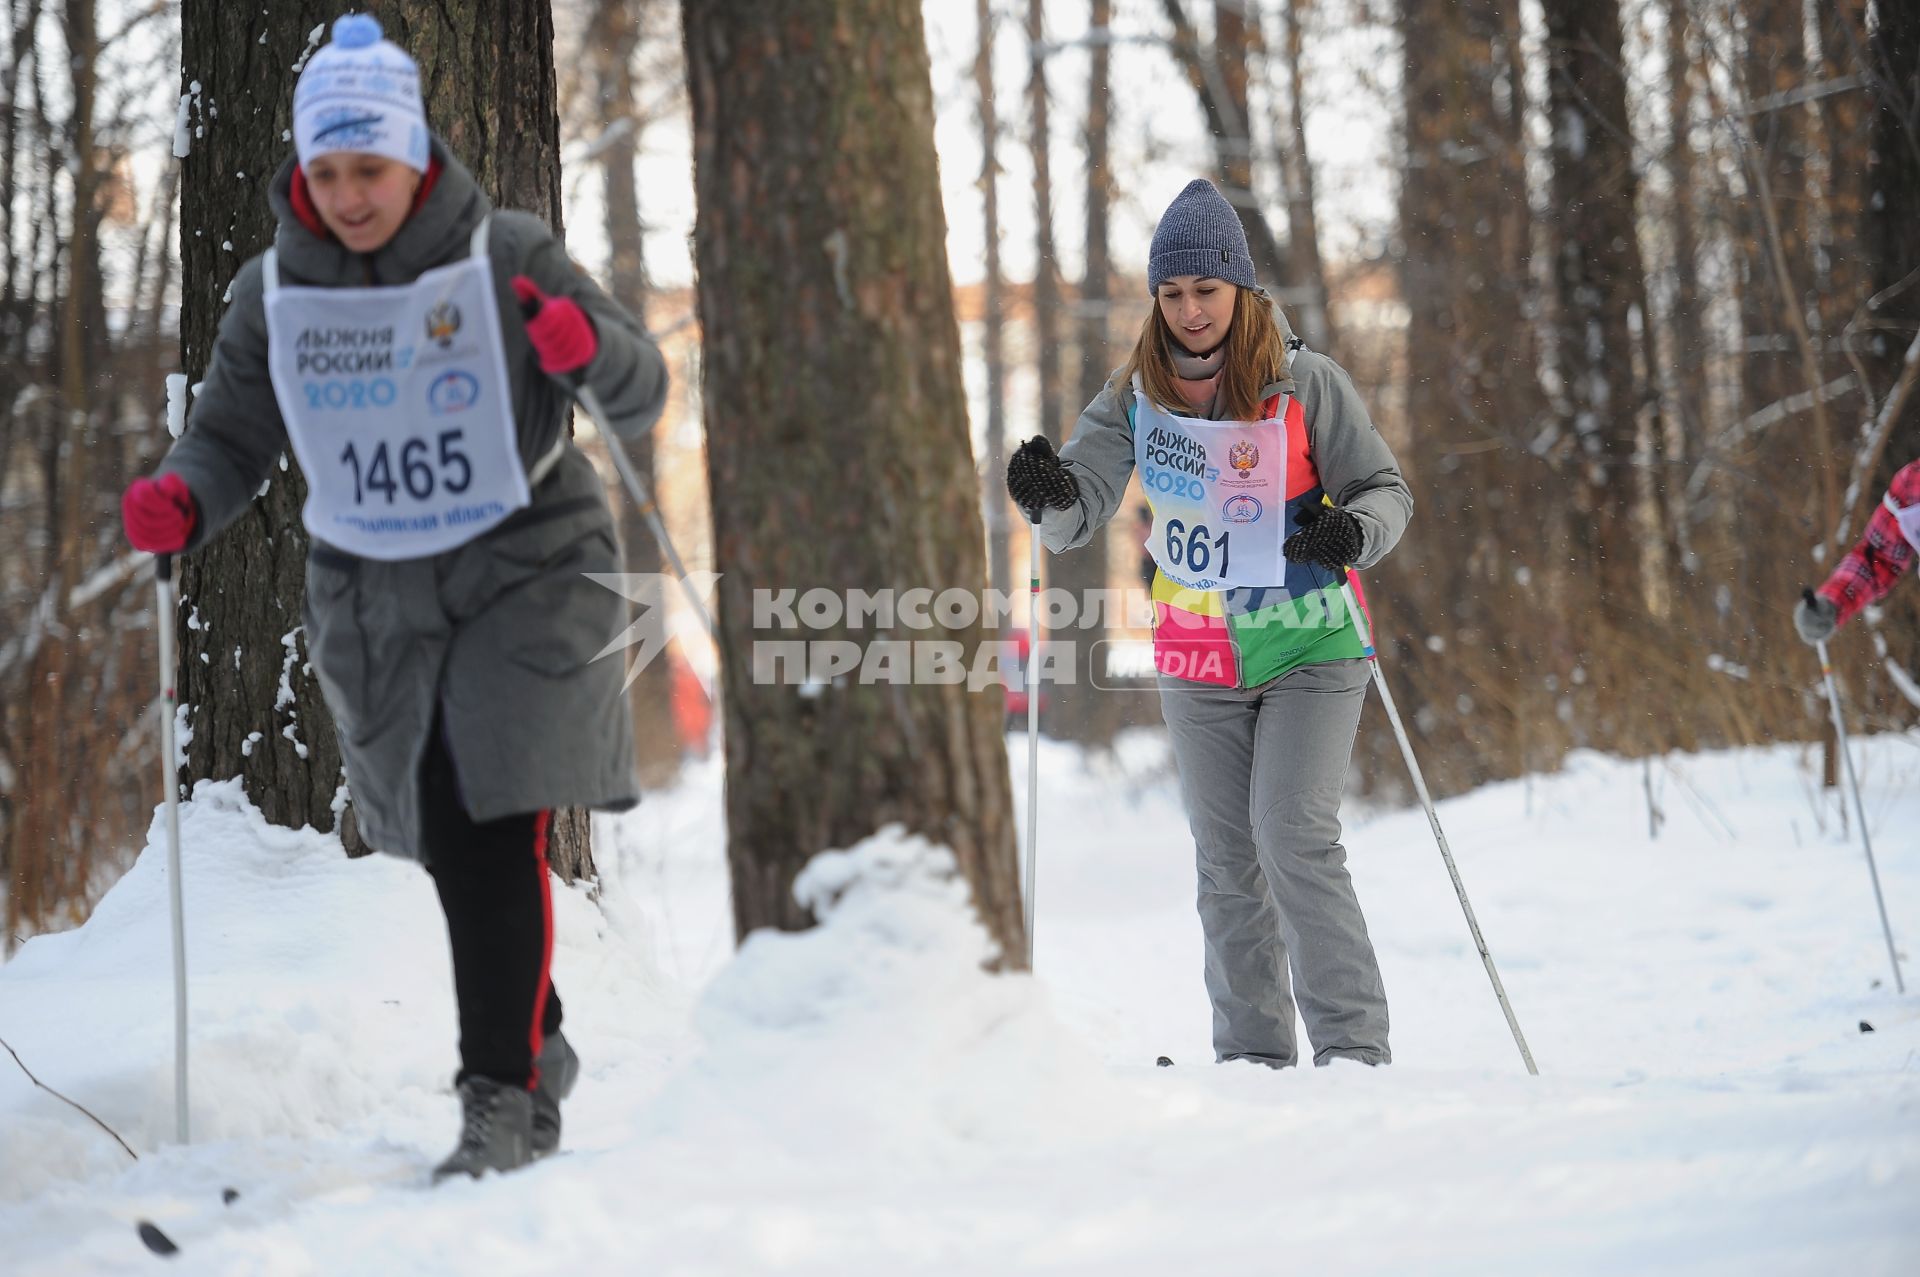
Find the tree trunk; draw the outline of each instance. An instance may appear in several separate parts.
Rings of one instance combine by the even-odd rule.
[[[963,683],[828,675],[797,686],[755,641],[900,639],[961,644],[964,662],[988,635],[980,625],[947,625],[929,611],[927,628],[836,623],[756,629],[755,592],[954,589],[978,593],[986,583],[983,544],[933,138],[931,78],[918,0],[688,0],[682,8],[694,131],[699,311],[703,330],[709,468],[713,511],[726,722],[728,851],[737,929],[809,927],[815,919],[791,895],[795,875],[816,852],[850,846],[892,822],[952,849],[982,921],[1011,967],[1025,961],[1001,687],[970,695]]]
[[[1110,215],[1114,186],[1109,160],[1112,105],[1109,32],[1112,19],[1112,0],[1090,0],[1090,23],[1097,37],[1092,46],[1085,127],[1086,165],[1084,268],[1079,301],[1078,347],[1080,360],[1079,394],[1083,402],[1091,401],[1105,385],[1114,363],[1109,348],[1111,325],[1111,288]],[[1103,578],[1106,555],[1100,554]]]
[[[1562,386],[1566,427],[1574,441],[1583,477],[1577,484],[1587,557],[1599,588],[1603,613],[1624,623],[1644,615],[1642,556],[1649,551],[1642,532],[1640,486],[1634,473],[1644,389],[1634,371],[1639,345],[1630,326],[1630,313],[1645,315],[1645,280],[1634,217],[1637,189],[1623,76],[1622,37],[1617,0],[1547,0],[1544,5],[1550,66],[1548,107],[1552,130],[1553,271],[1558,300],[1555,363]]]
[[[984,505],[987,528],[989,580],[995,590],[1012,591],[1015,587],[1011,556],[1010,502],[1005,493],[1004,477],[1007,460],[1005,313],[1007,302],[1001,255],[1001,232],[999,214],[999,124],[992,60],[997,24],[989,0],[976,0],[977,45],[974,70],[982,151],[982,164],[979,179],[983,208],[984,256],[982,354],[986,378],[986,396]]]
[[[1275,150],[1287,201],[1290,252],[1295,273],[1294,289],[1300,333],[1310,345],[1323,351],[1331,349],[1335,337],[1327,310],[1329,293],[1318,235],[1314,175],[1305,135],[1305,73],[1303,63],[1303,26],[1312,9],[1312,0],[1286,0],[1284,59],[1288,89],[1288,113],[1285,120],[1274,120]]]
[[[250,799],[276,825],[332,830],[342,770],[333,723],[306,663],[299,615],[308,538],[299,518],[306,488],[290,455],[263,494],[213,543],[181,564],[180,699],[188,709],[187,778],[239,776]],[[265,189],[287,151],[293,88],[315,29],[325,32],[339,8],[312,0],[238,9],[212,0],[182,0],[183,91],[194,95],[192,151],[183,162],[181,194],[181,356],[190,384],[203,377],[231,280],[244,260],[270,246],[274,225]],[[395,0],[379,12],[388,36],[419,61],[429,120],[500,207],[526,208],[560,229],[558,135],[549,0]],[[550,842],[550,863],[566,879],[593,872],[584,819],[560,819]],[[351,854],[364,851],[349,815],[341,834]],[[291,697],[279,696],[283,675]]]
[[[1095,592],[1109,589],[1108,531],[1103,528],[1085,547],[1048,559],[1048,586],[1068,593],[1077,602],[1078,627],[1060,632],[1050,640],[1064,665],[1066,644],[1071,644],[1075,683],[1055,689],[1047,700],[1045,717],[1050,735],[1084,745],[1106,745],[1123,725],[1124,695],[1099,673],[1108,651],[1107,608],[1094,613]],[[1112,368],[1108,337],[1110,279],[1109,225],[1112,185],[1108,156],[1111,112],[1110,47],[1103,37],[1091,44],[1085,131],[1085,262],[1077,306],[1076,343],[1079,368],[1076,389],[1080,403],[1088,402],[1101,390]],[[1090,0],[1090,23],[1095,32],[1104,33],[1111,22],[1112,0]]]
[[[1212,45],[1202,43],[1182,0],[1163,0],[1163,9],[1173,29],[1170,50],[1196,92],[1215,151],[1215,179],[1243,225],[1258,277],[1290,304],[1299,300],[1287,286],[1294,280],[1287,254],[1251,190],[1251,158],[1253,150],[1247,91],[1247,58],[1259,40],[1258,20],[1249,16],[1243,0],[1216,0],[1216,37]]]
[[[1868,319],[1871,338],[1865,360],[1878,403],[1898,381],[1901,356],[1920,328],[1920,193],[1920,6],[1891,0],[1876,0],[1868,60],[1872,82],[1871,152],[1865,169],[1871,180],[1865,240],[1873,290],[1887,298]],[[1920,456],[1920,395],[1912,395],[1897,419],[1868,500],[1877,500],[1898,467]],[[1910,585],[1902,599],[1887,601],[1905,610],[1884,627],[1892,657],[1909,670],[1920,669],[1920,603]]]
[[[1814,302],[1810,247],[1809,172],[1815,160],[1809,107],[1795,92],[1805,87],[1809,64],[1801,0],[1754,0],[1743,7],[1745,21],[1740,47],[1741,86],[1744,103],[1742,161],[1747,193],[1743,206],[1741,316],[1746,345],[1741,377],[1746,416],[1796,396],[1817,391],[1826,383],[1820,351],[1809,347],[1821,334],[1809,330],[1805,318]],[[1759,446],[1755,470],[1768,475],[1786,466],[1808,479],[1793,507],[1805,530],[1819,536],[1837,516],[1837,489],[1828,412],[1816,392],[1803,424],[1771,430]],[[1776,573],[1764,573],[1757,584],[1776,597],[1792,583]]]
[[[1035,263],[1031,289],[1032,339],[1039,431],[1058,449],[1072,428],[1065,402],[1062,292],[1057,252],[1051,171],[1050,89],[1047,76],[1048,48],[1045,21],[1045,0],[1029,0],[1026,32],[1029,50],[1028,107],[1028,149],[1033,172],[1035,235]],[[1071,727],[1071,708],[1063,720],[1061,710],[1067,701],[1080,699],[1080,689],[1061,687],[1046,693],[1047,707],[1040,717],[1049,734]],[[1060,558],[1048,563],[1053,585],[1062,586]],[[1083,645],[1075,644],[1074,655],[1083,655]],[[1068,565],[1065,572],[1071,577],[1076,565]]]
[[[1527,450],[1543,404],[1529,339],[1532,292],[1525,255],[1514,246],[1527,237],[1525,155],[1509,145],[1508,38],[1500,0],[1403,0],[1400,10],[1406,151],[1399,209],[1401,294],[1409,310],[1406,336],[1407,418],[1415,424],[1402,457],[1419,490],[1447,494],[1421,506],[1419,529],[1382,567],[1400,611],[1414,600],[1446,647],[1437,655],[1415,644],[1401,656],[1413,680],[1429,682],[1443,705],[1469,690],[1477,706],[1474,716],[1442,715],[1421,730],[1444,787],[1458,790],[1494,778],[1494,767],[1520,768],[1532,707],[1525,692],[1557,664],[1547,634],[1552,622],[1515,568],[1544,574],[1557,558],[1548,536],[1515,537],[1516,515],[1525,495],[1512,480],[1517,468],[1542,466]],[[1502,224],[1502,208],[1524,219],[1518,228]]]
[[[1868,86],[1824,93],[1814,105],[1821,132],[1820,179],[1812,191],[1818,218],[1812,255],[1824,369],[1833,375],[1845,371],[1846,327],[1870,294],[1870,261],[1857,248],[1867,240],[1869,185],[1867,169],[1860,159],[1871,152],[1872,97]],[[1832,86],[1843,82],[1859,68],[1867,36],[1867,0],[1825,0],[1817,6],[1821,81]],[[1836,414],[1842,421],[1858,413]]]
[[[523,210],[542,216],[559,236],[563,230],[556,74],[553,59],[554,33],[551,0],[387,0],[378,13],[390,37],[417,60],[430,123],[498,207]]]
[[[645,321],[650,291],[637,178],[637,156],[646,124],[638,105],[633,65],[639,44],[639,5],[630,0],[598,0],[592,30],[598,128],[605,130],[598,155],[605,186],[605,230],[609,247],[608,276],[611,295]],[[659,658],[648,663],[634,678],[627,694],[635,725],[636,768],[644,785],[656,788],[670,783],[679,770],[683,756],[672,711],[676,662]],[[612,496],[618,515],[625,573],[662,574],[670,569],[644,515],[621,486]],[[634,440],[603,439],[606,448],[624,447],[634,469],[657,500],[659,493],[652,433]]]
[[[1735,133],[1745,194],[1737,221],[1740,317],[1744,348],[1740,383],[1743,415],[1749,422],[1773,416],[1777,423],[1752,437],[1739,459],[1764,482],[1792,473],[1799,481],[1769,494],[1782,518],[1787,553],[1764,541],[1744,550],[1742,566],[1751,597],[1776,602],[1768,627],[1777,642],[1786,638],[1785,612],[1810,572],[1800,547],[1816,542],[1838,518],[1839,494],[1833,416],[1824,387],[1847,366],[1829,362],[1812,253],[1816,206],[1811,194],[1822,159],[1815,135],[1816,108],[1806,95],[1810,58],[1802,6],[1795,0],[1758,0],[1744,8],[1737,52],[1740,124]]]
[[[57,335],[53,353],[57,376],[57,397],[43,445],[45,568],[40,576],[42,605],[29,624],[39,637],[25,660],[26,713],[18,746],[20,807],[9,853],[5,932],[46,921],[58,906],[82,900],[91,857],[79,838],[87,826],[86,798],[74,791],[73,776],[99,765],[87,748],[99,706],[88,697],[90,648],[69,605],[72,590],[88,574],[99,532],[92,484],[95,454],[94,383],[105,335],[98,321],[99,259],[94,132],[98,38],[93,0],[69,0],[63,10],[71,109],[62,153],[45,157],[52,173],[64,167],[71,186],[64,286],[56,291]],[[48,203],[55,202],[54,179],[47,188]]]
[[[1224,131],[1215,137],[1218,173],[1222,192],[1236,209],[1260,210],[1254,186],[1252,120],[1249,90],[1251,57],[1265,52],[1257,12],[1250,11],[1245,0],[1213,0],[1214,36],[1209,55],[1207,72],[1219,97]],[[1275,285],[1293,282],[1280,274],[1283,257],[1275,251],[1261,264],[1272,271]]]
[[[1705,305],[1699,274],[1700,238],[1696,223],[1697,179],[1692,137],[1694,119],[1693,60],[1687,38],[1691,25],[1690,0],[1667,0],[1666,66],[1670,130],[1667,158],[1671,206],[1666,225],[1672,241],[1673,290],[1668,319],[1670,356],[1667,361],[1671,392],[1668,413],[1672,460],[1683,465],[1704,447],[1708,414],[1707,363],[1712,354],[1705,321]],[[1686,507],[1680,484],[1673,483],[1668,516],[1676,537],[1670,549],[1676,566],[1691,574],[1698,566],[1691,544],[1692,511]]]
[[[1040,431],[1057,447],[1069,426],[1064,417],[1061,369],[1061,294],[1055,237],[1050,155],[1050,94],[1046,74],[1045,0],[1029,0],[1027,26],[1030,60],[1027,91],[1029,114],[1029,151],[1032,165],[1035,208],[1035,262],[1032,288],[1033,338]]]
[[[172,286],[176,255],[173,249],[179,190],[179,164],[175,162],[169,164],[155,203],[155,212],[161,219],[155,251],[154,279],[141,312],[144,331],[151,338],[157,339],[161,335],[164,313]]]
[[[1865,169],[1871,178],[1866,246],[1875,294],[1898,290],[1874,307],[1870,322],[1874,335],[1868,357],[1877,401],[1898,378],[1898,367],[1913,333],[1920,325],[1920,238],[1914,231],[1920,224],[1920,8],[1890,0],[1876,0],[1868,53],[1869,73],[1872,79],[1871,150]],[[1920,396],[1915,397],[1896,425],[1875,488],[1882,492],[1893,471],[1920,454]]]
[[[17,92],[25,65],[31,56],[31,47],[21,27],[22,17],[20,0],[8,0],[6,61],[0,67],[0,313],[11,323],[16,302],[16,254],[14,230],[17,166],[17,139],[21,114]],[[5,365],[0,365],[0,378],[13,374],[14,352],[10,341],[4,349],[10,357]],[[16,414],[10,410],[0,418],[10,426]],[[8,394],[4,402],[12,404],[12,394]],[[0,380],[0,391],[8,384]]]

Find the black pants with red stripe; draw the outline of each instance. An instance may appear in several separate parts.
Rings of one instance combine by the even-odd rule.
[[[460,1032],[461,1080],[473,1075],[531,1088],[536,1082],[535,1062],[545,1036],[560,1030],[562,1005],[550,979],[552,918],[546,849],[550,810],[477,822],[467,814],[441,724],[436,722],[421,775],[423,831],[432,875],[445,913],[451,947]]]

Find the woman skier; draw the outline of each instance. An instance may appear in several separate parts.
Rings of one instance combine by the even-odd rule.
[[[1147,275],[1152,306],[1130,359],[1085,410],[1058,458],[1042,436],[1021,445],[1008,463],[1007,488],[1055,553],[1085,544],[1115,512],[1136,469],[1153,511],[1155,654],[1162,704],[1197,851],[1198,893],[1216,1056],[1284,1067],[1296,1063],[1295,1000],[1303,1016],[1317,1065],[1343,1058],[1373,1064],[1389,1063],[1388,1010],[1376,960],[1339,843],[1338,811],[1369,675],[1364,623],[1349,606],[1359,590],[1349,570],[1374,565],[1396,544],[1411,515],[1412,497],[1344,370],[1293,340],[1279,309],[1258,286],[1244,231],[1230,204],[1208,181],[1196,179],[1167,208],[1153,236]]]
[[[555,807],[628,808],[638,800],[620,662],[593,659],[625,623],[622,598],[583,576],[620,570],[613,525],[594,468],[568,437],[569,377],[594,389],[619,435],[638,436],[659,417],[667,388],[663,360],[642,327],[579,272],[538,217],[493,209],[469,172],[427,128],[415,63],[366,15],[347,15],[302,71],[293,96],[294,151],[269,186],[278,225],[273,248],[242,266],[186,430],[153,477],[134,480],[122,500],[128,539],[140,550],[169,555],[201,547],[244,510],[290,444],[309,489],[302,518],[312,537],[303,614],[310,659],[335,722],[358,824],[369,845],[423,862],[434,878],[450,937],[460,1035],[462,1135],[433,1177],[511,1170],[558,1147],[561,1103],[579,1072],[548,972],[553,934],[545,847]]]
[[[1882,599],[1914,564],[1920,541],[1920,461],[1913,461],[1897,471],[1881,504],[1876,508],[1863,535],[1820,587],[1804,596],[1796,608],[1793,621],[1800,636],[1809,646],[1823,641],[1864,608]]]

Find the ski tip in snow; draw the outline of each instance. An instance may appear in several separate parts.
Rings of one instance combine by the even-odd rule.
[[[148,1220],[138,1220],[137,1225],[138,1235],[147,1248],[157,1255],[170,1257],[179,1253],[179,1245],[154,1223]],[[226,1185],[221,1191],[221,1199],[224,1205],[230,1206],[241,1198],[240,1190]]]
[[[140,1220],[137,1224],[138,1235],[147,1248],[157,1255],[170,1257],[178,1253],[179,1247],[163,1231],[150,1221]]]
[[[1873,1025],[1869,1022],[1865,1020],[1861,1020],[1858,1025],[1860,1033],[1864,1034],[1868,1033],[1872,1033],[1876,1031]]]
[[[1170,1057],[1162,1055],[1157,1058],[1156,1063],[1157,1067],[1170,1067],[1174,1064]]]

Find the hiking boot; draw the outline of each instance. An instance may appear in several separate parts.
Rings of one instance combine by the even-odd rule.
[[[537,1063],[539,1081],[532,1094],[531,1149],[533,1158],[542,1158],[555,1152],[559,1146],[561,1131],[560,1103],[568,1096],[576,1083],[580,1067],[579,1059],[560,1031],[546,1036]]]
[[[526,1089],[476,1075],[459,1083],[463,1125],[457,1148],[432,1172],[435,1183],[462,1173],[477,1179],[487,1171],[503,1172],[517,1169],[531,1161],[532,1094]]]

